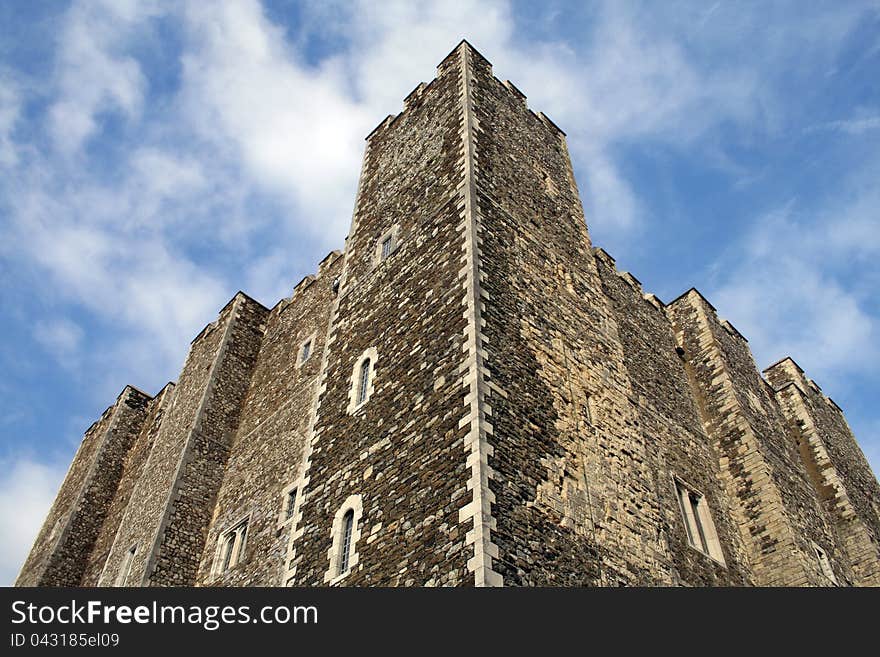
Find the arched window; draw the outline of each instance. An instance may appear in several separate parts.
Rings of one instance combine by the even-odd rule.
[[[368,358],[361,363],[357,396],[357,404],[361,404],[366,400],[369,387],[370,370],[371,360]]]
[[[323,580],[332,585],[342,580],[357,568],[360,559],[357,548],[360,537],[360,531],[359,527],[363,521],[363,503],[361,495],[355,494],[349,496],[338,509],[333,518],[331,530],[332,541],[328,555],[328,567]]]
[[[350,381],[348,413],[355,413],[362,406],[368,402],[374,391],[378,353],[376,347],[370,347],[363,352],[358,359],[354,362]]]
[[[218,537],[218,545],[213,574],[216,576],[221,574],[232,568],[243,561],[245,548],[247,539],[248,519],[244,519]]]
[[[354,509],[349,509],[345,514],[343,518],[342,537],[342,541],[340,553],[339,565],[337,574],[345,573],[349,568],[352,543],[352,534],[354,522]]]

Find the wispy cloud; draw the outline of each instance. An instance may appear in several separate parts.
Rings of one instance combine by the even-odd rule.
[[[804,207],[794,201],[757,219],[742,240],[732,244],[719,265],[718,284],[710,293],[713,302],[748,337],[757,360],[762,366],[786,355],[794,357],[820,384],[843,389],[854,374],[874,372],[880,364],[880,351],[878,347],[879,309],[873,302],[877,273],[863,267],[880,253],[880,193],[874,188],[857,186],[853,193],[826,207]],[[852,283],[853,275],[862,279],[860,283]]]
[[[52,466],[26,458],[11,462],[0,463],[0,585],[12,585],[51,505],[65,472],[61,466]]]
[[[95,116],[103,112],[116,112],[128,119],[135,120],[142,109],[146,83],[144,75],[136,59],[125,51],[134,31],[156,8],[150,3],[100,1],[73,3],[63,27],[57,63],[57,96],[49,111],[49,127],[56,145],[65,153],[73,153],[100,128]]]
[[[83,337],[83,331],[77,324],[65,318],[59,318],[52,321],[38,320],[34,327],[34,337],[64,366],[69,368],[74,366],[79,362],[77,358]]]
[[[809,127],[806,132],[830,131],[837,131],[853,135],[860,135],[869,131],[880,129],[880,115],[831,121]]]

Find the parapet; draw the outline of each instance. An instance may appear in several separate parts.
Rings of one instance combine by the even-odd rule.
[[[504,87],[505,87],[512,93],[514,97],[519,99],[523,105],[523,106],[527,106],[527,96],[519,89],[509,80],[504,80],[502,83]]]
[[[548,117],[542,112],[538,112],[537,116],[543,123],[563,137],[567,134],[560,128]]]
[[[600,261],[613,270],[615,274],[627,283],[629,287],[647,303],[661,311],[665,310],[666,304],[653,293],[644,293],[641,281],[627,271],[618,271],[615,259],[606,251],[600,247],[592,247],[591,251],[596,259]]]
[[[290,297],[280,299],[270,311],[276,313],[282,312],[308,289],[309,289],[314,282],[323,278],[344,254],[339,250],[332,250],[319,262],[317,272],[313,274],[306,275],[294,286]]]
[[[717,310],[696,287],[691,287],[666,305],[670,307],[681,305],[686,302],[692,293],[697,295],[707,307],[717,314]]]
[[[823,394],[820,386],[807,376],[802,368],[789,355],[765,368],[762,372],[773,389],[778,391],[791,384],[795,385],[803,392],[809,390],[818,394],[836,407],[838,406]]]
[[[399,115],[393,115],[389,114],[365,137],[365,140],[368,141],[378,132],[383,129],[387,126],[391,124]]]
[[[729,334],[748,344],[748,340],[743,334],[737,330],[733,324],[727,320],[719,317],[717,310],[697,288],[691,287],[668,304],[668,307],[673,308],[689,302],[694,295],[700,300],[716,319],[721,327]]]
[[[217,318],[212,322],[208,324],[191,340],[190,344],[193,344],[219,326],[221,319],[229,308],[233,305],[238,298],[241,297],[268,312],[270,310],[263,304],[247,294],[239,290],[221,309],[218,313]]]
[[[646,293],[642,296],[646,301],[661,311],[665,309],[665,305],[655,294],[651,293]]]
[[[492,74],[493,66],[483,55],[466,40],[462,39],[443,59],[437,67],[435,79],[428,83],[421,82],[403,99],[403,110],[397,114],[389,114],[365,137],[368,142],[375,136],[394,123],[410,110],[418,106],[432,86],[449,71],[459,66],[459,54],[462,48],[466,48],[470,53],[472,61],[490,74],[500,87],[508,91],[518,104],[527,109],[527,96],[509,80],[501,80]],[[530,114],[538,121],[558,136],[564,138],[567,134],[542,112],[536,113],[529,109]]]
[[[420,82],[404,99],[404,111],[405,111],[418,104],[422,97],[423,93],[427,86],[425,82]]]

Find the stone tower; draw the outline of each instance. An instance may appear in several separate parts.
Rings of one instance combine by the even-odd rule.
[[[398,116],[389,116],[368,136],[351,229],[343,253],[332,252],[271,311],[240,292],[194,340],[179,380],[152,398],[129,387],[87,434],[18,580],[18,585],[563,585],[880,585],[880,488],[837,406],[788,358],[759,375],[744,337],[694,288],[666,305],[591,245],[562,130],[542,114],[534,114],[515,85],[494,78],[490,63],[464,41],[440,63],[434,81],[415,87]]]

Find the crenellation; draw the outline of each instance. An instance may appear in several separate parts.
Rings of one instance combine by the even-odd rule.
[[[152,397],[129,386],[87,431],[19,577],[18,585],[241,586],[782,586],[880,585],[880,488],[841,411],[790,357],[758,373],[746,338],[694,287],[666,305],[591,241],[563,131],[546,116],[528,109],[525,93],[494,76],[491,64],[464,40],[437,66],[437,78],[406,95],[403,112],[388,116],[367,136],[350,229],[342,251],[331,251],[270,310],[239,291],[192,341],[179,378]]]
[[[566,133],[560,128],[548,117],[542,112],[538,112],[537,117],[546,125],[554,131],[561,137],[565,137]]]
[[[652,293],[643,293],[643,299],[648,303],[654,307],[664,313],[666,305],[656,295]]]
[[[720,323],[730,334],[748,343],[748,341],[727,319],[721,319]]]
[[[79,584],[88,565],[83,556],[90,554],[94,547],[123,474],[123,461],[144,421],[151,397],[127,385],[117,398],[116,402],[86,434],[78,450],[52,507],[17,580],[18,585],[74,586]]]
[[[414,106],[418,104],[427,85],[423,82],[421,82],[404,98],[404,111],[411,109]]]
[[[518,98],[522,103],[524,107],[527,106],[527,96],[520,90],[509,80],[505,80],[501,83]]]

